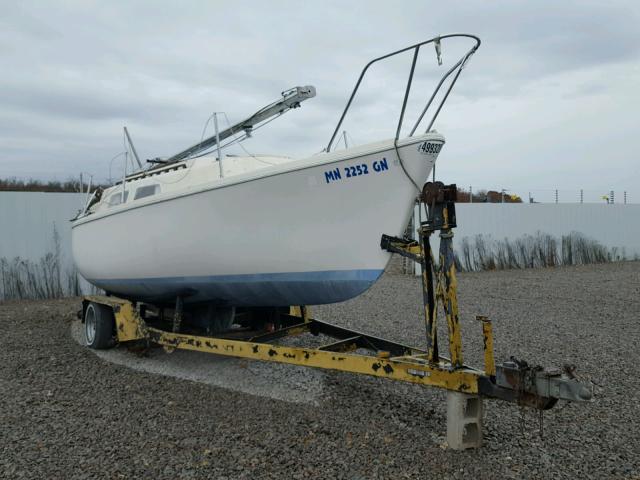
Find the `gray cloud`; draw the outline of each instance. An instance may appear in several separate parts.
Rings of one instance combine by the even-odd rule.
[[[4,5],[0,25],[0,175],[66,178],[82,170],[106,179],[110,159],[122,149],[121,125],[129,125],[139,150],[146,157],[167,155],[199,140],[204,122],[213,110],[226,111],[235,122],[276,98],[279,92],[294,85],[315,84],[319,96],[260,131],[245,146],[252,151],[308,156],[325,146],[362,66],[371,58],[442,33],[465,31],[478,34],[484,43],[465,71],[436,126],[449,139],[438,171],[463,184],[526,189],[560,184],[588,188],[636,188],[640,175],[635,167],[635,112],[638,106],[640,8],[633,2],[402,2],[264,2],[218,3],[192,1],[179,3],[133,2],[126,4],[89,2],[19,3]],[[393,135],[410,57],[379,66],[364,87],[345,126],[355,140],[364,141]],[[436,64],[432,47],[423,50],[406,122],[414,120],[441,70]],[[464,44],[444,44],[444,59],[451,62],[464,51]],[[603,165],[602,137],[617,139],[606,144],[607,166]]]

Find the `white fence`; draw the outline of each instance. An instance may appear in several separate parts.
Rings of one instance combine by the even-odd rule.
[[[33,261],[37,260],[54,248],[54,228],[59,236],[60,241],[61,253],[67,265],[71,265],[71,228],[70,219],[75,216],[82,205],[85,195],[78,193],[13,192],[0,192],[0,258],[12,259],[16,257]]]
[[[494,240],[512,239],[541,232],[560,238],[573,232],[578,232],[610,249],[615,249],[629,258],[640,256],[640,204],[511,204],[461,203],[456,205],[458,225],[455,244],[459,247],[465,237],[472,239],[478,235],[490,236]],[[71,226],[69,221],[81,207],[85,196],[77,193],[5,192],[0,192],[0,259],[11,261],[15,258],[36,262],[47,254],[55,250],[54,229],[59,237],[62,272],[68,272],[73,269],[71,250]],[[438,249],[438,241],[436,236],[433,248]]]
[[[89,285],[76,275],[71,252],[71,228],[70,219],[75,216],[82,205],[85,195],[78,193],[10,192],[0,192],[0,300],[5,298],[42,297],[55,296],[77,292],[79,290],[88,291]]]
[[[562,204],[460,203],[456,205],[457,225],[454,243],[458,249],[464,237],[473,240],[478,234],[498,241],[506,239],[513,240],[526,235],[534,235],[539,232],[548,234],[558,239],[573,232],[578,232],[586,237],[594,240],[609,249],[614,249],[629,259],[637,258],[640,254],[640,204]],[[439,247],[439,241],[435,235],[433,248],[436,252]],[[416,226],[418,218],[416,209]]]

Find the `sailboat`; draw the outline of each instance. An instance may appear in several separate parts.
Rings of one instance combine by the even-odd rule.
[[[324,304],[344,301],[362,294],[382,275],[391,255],[379,247],[381,234],[402,235],[412,214],[417,193],[430,174],[445,142],[445,137],[431,127],[467,61],[481,44],[477,36],[454,33],[434,38],[371,60],[362,72],[328,144],[321,153],[298,159],[279,156],[233,156],[221,154],[228,144],[248,138],[255,129],[317,95],[313,86],[296,87],[284,92],[280,98],[243,121],[220,131],[216,126],[216,134],[168,158],[151,160],[150,166],[124,177],[111,187],[93,192],[72,224],[72,252],[78,270],[87,281],[110,294],[160,305],[173,303],[178,297],[187,305],[213,305],[217,307],[268,307]],[[414,54],[395,137],[335,150],[336,137],[367,72],[372,64],[406,52]],[[442,41],[457,37],[473,40],[473,46],[444,74],[408,136],[400,137],[419,50],[433,43],[440,63]],[[423,134],[417,130],[428,112],[435,111]]]

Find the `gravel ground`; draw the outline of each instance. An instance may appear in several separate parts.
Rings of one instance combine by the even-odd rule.
[[[473,319],[476,314],[488,314],[494,321],[496,356],[500,362],[513,354],[552,367],[574,362],[582,379],[592,382],[596,400],[589,404],[562,404],[545,414],[544,437],[539,436],[537,415],[500,402],[486,401],[485,445],[481,450],[460,452],[444,449],[445,393],[434,389],[330,371],[307,381],[320,383],[321,393],[310,403],[295,403],[206,384],[147,372],[108,362],[81,346],[69,334],[79,299],[41,302],[11,302],[0,305],[0,478],[21,478],[321,478],[630,478],[640,479],[640,385],[636,366],[639,362],[640,262],[596,266],[466,274],[458,277],[466,362],[481,364],[480,326]],[[423,344],[419,280],[410,277],[386,276],[366,294],[348,303],[315,308],[315,317],[417,345]]]
[[[307,403],[319,406],[323,392],[325,371],[321,370],[277,363],[256,362],[245,359],[218,355],[211,355],[185,350],[176,350],[169,355],[160,347],[152,348],[139,355],[132,355],[126,344],[115,348],[92,351],[103,360],[146,372],[195,381],[244,393],[297,403]],[[80,344],[84,345],[86,341],[83,324],[78,319],[71,324],[71,335]]]

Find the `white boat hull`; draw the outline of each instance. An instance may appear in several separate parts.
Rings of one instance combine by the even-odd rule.
[[[186,302],[213,302],[221,305],[258,306],[312,305],[344,301],[365,292],[379,277],[390,259],[390,254],[380,249],[381,234],[401,235],[409,220],[418,191],[403,170],[391,141],[377,144],[314,157],[263,170],[258,176],[244,175],[217,180],[212,184],[144,203],[123,205],[106,212],[86,216],[75,221],[72,229],[73,255],[80,273],[91,283],[113,294],[158,303],[174,301],[177,295],[183,295]],[[427,180],[444,140],[438,133],[400,140],[398,149],[407,173],[420,187]]]

